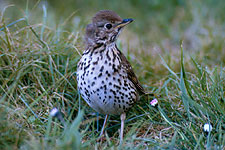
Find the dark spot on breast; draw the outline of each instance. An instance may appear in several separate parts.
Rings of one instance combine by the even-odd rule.
[[[101,40],[106,40],[108,38],[105,36],[101,38],[99,39]]]
[[[110,89],[110,93],[111,91],[115,97],[116,93],[114,90]]]
[[[108,71],[107,69],[106,73],[109,78],[111,76],[109,72]]]
[[[126,86],[127,88],[128,85],[126,80],[124,80],[124,86]]]
[[[87,71],[86,76],[88,76],[89,72],[90,71]]]
[[[120,98],[115,95],[114,96],[114,99],[118,99]]]
[[[109,51],[107,51],[106,55],[109,61],[111,60],[111,57],[109,55]]]
[[[85,67],[84,68],[84,73],[86,70],[87,69],[90,67],[90,64],[89,64]]]
[[[94,62],[93,61],[93,65],[97,65],[98,63],[98,61]]]
[[[130,93],[136,96],[136,92],[132,91],[130,91]]]
[[[102,73],[101,73],[97,76],[100,77],[102,76]]]
[[[127,88],[123,87],[124,90],[127,91]]]
[[[97,59],[94,63],[93,61],[93,65],[97,65],[99,60],[99,57],[97,57]]]
[[[102,45],[103,47],[103,43],[97,43],[97,45],[93,48],[93,52],[97,49],[101,47]],[[96,34],[97,36],[97,33]]]
[[[121,87],[115,84],[114,85],[113,84],[114,88],[121,89]]]
[[[100,71],[101,72],[103,72],[104,68],[104,66],[101,66]]]
[[[112,66],[112,68],[114,72],[114,73],[118,72],[118,68],[117,70],[114,63]]]

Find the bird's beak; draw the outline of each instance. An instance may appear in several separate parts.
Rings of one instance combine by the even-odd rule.
[[[133,19],[129,18],[127,19],[123,19],[123,21],[115,26],[115,28],[122,28],[133,21]]]

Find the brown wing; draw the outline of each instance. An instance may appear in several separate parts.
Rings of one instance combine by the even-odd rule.
[[[128,76],[128,78],[135,86],[140,94],[146,94],[146,93],[144,89],[138,80],[132,68],[132,67],[126,57],[119,51],[120,53],[121,63],[122,67],[124,67],[127,72]]]

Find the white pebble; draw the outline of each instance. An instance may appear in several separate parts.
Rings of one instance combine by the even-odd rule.
[[[53,108],[50,112],[50,115],[53,117],[55,117],[58,112],[59,112],[57,108]]]
[[[203,128],[205,132],[211,132],[212,128],[212,126],[210,124],[206,123],[206,125],[205,123]]]

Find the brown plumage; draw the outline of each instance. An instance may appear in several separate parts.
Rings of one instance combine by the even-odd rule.
[[[97,13],[96,14],[93,18],[92,20],[93,24],[97,22],[101,22],[101,21],[105,20],[109,22],[122,22],[123,19],[118,15],[114,12],[109,10],[102,10]]]
[[[130,64],[126,58],[122,53],[116,46],[116,40],[118,36],[123,28],[125,26],[133,21],[133,19],[123,19],[114,12],[108,10],[104,10],[98,12],[92,19],[92,23],[87,25],[86,30],[85,43],[86,41],[86,49],[83,54],[78,64],[77,71],[77,82],[78,88],[83,98],[92,108],[100,113],[105,114],[106,117],[101,134],[103,134],[104,128],[108,115],[113,114],[121,115],[121,127],[120,140],[122,143],[123,137],[123,132],[125,116],[126,111],[133,106],[135,102],[139,99],[139,94],[143,94],[145,93],[144,89],[141,85],[136,76]]]
[[[135,86],[140,94],[146,94],[145,90],[140,83],[135,74],[132,68],[132,67],[124,55],[121,53],[121,57],[122,61],[121,60],[122,66],[126,69],[128,77],[128,78]]]

